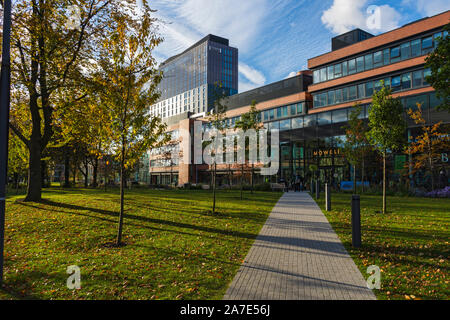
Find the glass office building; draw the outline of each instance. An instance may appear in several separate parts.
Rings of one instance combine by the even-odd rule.
[[[229,46],[229,40],[216,36],[210,34],[199,41],[182,53],[168,59],[160,65],[160,69],[163,73],[163,78],[159,86],[161,94],[160,100],[150,108],[151,115],[157,115],[163,118],[167,118],[179,115],[185,113],[189,113],[195,116],[210,111],[214,104],[215,93],[215,87],[219,84],[226,95],[232,95],[238,93],[238,49]]]
[[[249,183],[250,172],[254,183],[291,180],[296,176],[301,176],[307,184],[313,175],[318,175],[321,183],[327,182],[338,188],[352,180],[353,169],[343,154],[343,143],[345,139],[345,127],[356,102],[363,107],[359,118],[367,121],[374,92],[380,89],[382,84],[391,88],[393,97],[400,99],[408,125],[405,131],[405,139],[415,139],[421,130],[407,115],[408,109],[415,109],[418,102],[422,105],[423,115],[428,126],[442,122],[442,130],[448,130],[450,123],[449,113],[436,108],[441,102],[437,97],[434,89],[426,80],[431,71],[426,65],[426,57],[448,33],[444,28],[450,18],[450,10],[435,16],[417,21],[375,37],[357,30],[337,37],[341,42],[332,46],[333,50],[308,60],[308,70],[300,71],[296,76],[229,97],[225,101],[228,108],[226,116],[228,124],[232,129],[241,116],[250,110],[250,106],[255,100],[260,120],[266,128],[280,130],[279,169],[275,176],[259,176],[260,165],[245,174],[245,182]],[[170,167],[163,163],[154,162],[151,174],[157,178],[175,171],[178,176],[177,183],[211,183],[211,171],[207,165],[177,165]],[[390,156],[387,164],[390,182],[402,184],[409,178],[417,187],[429,186],[430,175],[423,171],[415,173],[407,169],[412,158],[403,152]],[[374,153],[366,157],[364,170],[356,170],[356,181],[362,180],[372,186],[378,186],[382,176],[379,155]],[[217,167],[218,175],[218,185],[240,183],[241,167],[221,163]],[[448,150],[444,150],[435,166],[450,176],[450,163],[448,159]],[[193,121],[192,117],[173,124],[171,131],[183,126],[183,132],[192,131]],[[192,148],[189,137],[183,137],[185,145],[180,147],[181,152]],[[203,118],[205,131],[209,126],[207,118]],[[210,68],[218,74],[220,67]]]

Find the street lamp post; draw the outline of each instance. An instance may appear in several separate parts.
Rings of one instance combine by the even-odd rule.
[[[5,209],[7,173],[8,147],[9,118],[10,100],[10,50],[11,16],[11,0],[4,0],[3,36],[2,43],[2,56],[0,82],[0,287],[3,283],[4,244],[5,224]]]

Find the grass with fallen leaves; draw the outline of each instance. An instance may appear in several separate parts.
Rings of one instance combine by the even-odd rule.
[[[117,248],[105,246],[108,242],[115,242],[119,207],[119,195],[117,190],[107,191],[88,189],[74,189],[66,190],[52,188],[44,190],[42,203],[21,202],[23,195],[10,195],[7,200],[5,251],[5,277],[4,288],[0,290],[0,299],[221,299],[274,205],[282,194],[266,192],[245,193],[245,198],[241,201],[239,191],[220,191],[217,195],[217,205],[218,215],[211,215],[212,193],[207,190],[173,190],[167,191],[143,189],[127,190],[123,233],[125,246]],[[67,288],[67,266],[78,265],[81,271],[81,290],[71,290]]]
[[[364,276],[368,279],[367,266],[376,265],[381,268],[381,290],[373,290],[378,299],[450,299],[449,278],[450,206],[450,199],[438,199],[407,197],[387,197],[388,214],[379,213],[382,203],[381,196],[361,194],[361,212],[362,246],[359,250],[351,246],[351,194],[335,193],[332,196],[332,211],[325,212],[324,195],[317,201],[329,221]]]

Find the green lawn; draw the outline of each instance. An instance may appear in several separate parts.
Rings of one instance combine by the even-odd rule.
[[[361,195],[362,249],[354,249],[351,245],[351,194],[332,194],[332,211],[325,212],[323,194],[318,203],[354,260],[365,277],[369,276],[366,272],[369,265],[378,265],[381,269],[381,290],[373,290],[379,299],[450,299],[449,280],[449,261],[450,221],[450,199],[438,199],[403,197],[388,197],[387,205],[389,213],[385,215],[376,212],[381,208],[382,196]]]
[[[257,192],[253,195],[246,191],[244,201],[239,200],[239,191],[219,191],[217,205],[220,215],[214,216],[210,213],[212,192],[205,190],[182,191],[178,190],[164,191],[141,189],[127,191],[125,211],[124,240],[127,245],[120,248],[112,248],[104,245],[115,240],[119,206],[118,190],[107,192],[89,189],[62,190],[57,188],[45,190],[43,203],[27,203],[19,201],[23,196],[9,196],[7,202],[5,257],[5,289],[0,290],[0,299],[221,299],[274,205],[282,193]],[[67,277],[66,268],[74,264],[81,268],[81,290],[69,290],[66,286]]]

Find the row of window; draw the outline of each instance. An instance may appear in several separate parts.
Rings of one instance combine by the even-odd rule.
[[[304,101],[299,103],[293,104],[287,106],[283,106],[259,112],[258,119],[260,121],[268,121],[283,118],[295,116],[304,113],[305,105]],[[229,118],[225,120],[225,124],[230,128],[234,127],[237,121],[241,119],[241,116],[237,116],[235,117]],[[210,124],[205,124],[204,127],[206,128],[210,128]]]
[[[172,158],[174,159],[163,159],[151,160],[150,163],[150,167],[156,168],[159,167],[167,167],[174,166],[179,164],[179,162],[177,158]]]
[[[352,107],[307,115],[299,117],[270,122],[264,124],[265,128],[269,129],[277,129],[281,131],[295,129],[307,128],[318,125],[319,126],[334,124],[340,124],[347,121],[353,108]],[[443,102],[437,98],[435,92],[401,98],[402,104],[405,110],[417,108],[417,103],[421,104],[423,110],[436,107]],[[370,104],[361,105],[362,109],[359,118],[361,119],[368,118],[370,108]]]
[[[300,129],[314,126],[318,125],[333,124],[346,122],[348,119],[347,111],[352,108],[346,108],[337,110],[315,114],[307,115],[300,117],[293,118],[270,122],[264,124],[265,128],[270,130],[277,129],[281,131],[289,130],[294,129]],[[365,109],[363,106],[362,114],[362,118],[366,117]]]
[[[262,116],[261,120],[264,121],[268,121],[276,119],[284,118],[294,116],[299,114],[303,114],[305,110],[305,103],[303,102],[299,102],[301,103],[298,103],[286,106],[279,107],[267,110],[261,112]]]
[[[386,86],[391,88],[393,92],[426,86],[427,86],[426,77],[430,75],[430,70],[428,67],[427,69],[423,69],[396,75],[393,76],[366,82],[333,90],[323,92],[313,95],[313,104],[314,108],[328,106],[371,97],[375,91],[381,90],[383,80]]]
[[[442,33],[438,32],[433,35],[405,42],[399,45],[370,53],[332,65],[313,71],[313,82],[316,83],[327,81],[376,68],[403,60],[427,54],[431,52],[437,45],[437,38],[442,37]],[[448,37],[448,32],[444,31],[443,36]]]

